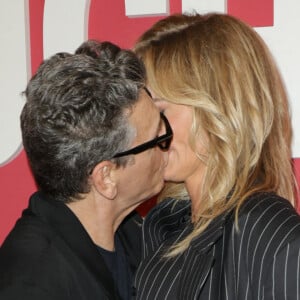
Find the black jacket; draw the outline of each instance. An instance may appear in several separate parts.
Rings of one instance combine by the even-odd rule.
[[[235,225],[233,213],[227,213],[216,218],[201,235],[194,238],[186,251],[176,257],[169,259],[162,257],[173,243],[182,239],[193,229],[190,220],[190,201],[181,201],[176,204],[174,200],[166,200],[154,208],[144,221],[143,230],[144,245],[142,262],[136,274],[135,285],[138,299],[144,300],[149,299],[168,299],[173,300],[177,299],[188,300],[192,299],[215,300],[250,300],[268,299],[273,300],[300,299],[300,217],[288,201],[270,193],[262,193],[253,196],[243,205],[239,213],[238,229]]]
[[[25,210],[13,229],[4,242],[0,249],[0,300],[7,300],[28,300],[42,299],[71,300],[119,299],[112,277],[106,266],[104,261],[97,248],[79,221],[69,208],[61,202],[50,200],[39,192],[31,196],[29,207]],[[141,220],[137,214],[132,214],[125,219],[117,232],[128,256],[131,270],[134,272],[138,264],[140,255],[140,236]]]

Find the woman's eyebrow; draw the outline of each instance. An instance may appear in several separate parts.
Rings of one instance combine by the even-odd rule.
[[[145,92],[147,93],[149,97],[153,99],[152,95],[148,89],[147,87],[144,87]]]
[[[160,131],[161,131],[162,127],[163,127],[164,123],[160,115],[159,121],[160,120],[158,124],[157,129],[156,135],[158,136]]]
[[[148,95],[154,102],[161,101],[161,99],[159,98],[153,97],[151,93],[147,87],[145,87],[143,88]]]

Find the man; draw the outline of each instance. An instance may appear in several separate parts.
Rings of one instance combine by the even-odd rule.
[[[31,196],[29,205],[3,244],[0,250],[0,299],[65,299],[129,299],[131,295],[131,279],[139,258],[139,218],[131,212],[142,202],[159,192],[163,186],[163,171],[167,158],[164,150],[168,149],[172,136],[172,131],[166,119],[155,107],[145,88],[145,73],[143,65],[132,52],[124,50],[108,42],[89,41],[80,46],[75,54],[59,53],[44,61],[29,83],[25,92],[27,100],[21,115],[21,123],[23,142],[39,191]]]

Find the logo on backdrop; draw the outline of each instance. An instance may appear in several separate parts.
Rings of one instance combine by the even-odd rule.
[[[110,40],[119,44],[123,47],[131,47],[138,36],[155,21],[171,13],[190,11],[206,12],[211,11],[227,12],[243,19],[253,26],[273,26],[273,0],[266,0],[262,5],[260,0],[244,0],[242,8],[238,0],[218,0],[214,1],[206,0],[171,0],[167,1],[155,0],[151,1],[145,0],[117,0],[108,2],[103,0],[76,1],[68,0],[44,0],[39,8],[33,5],[34,0],[18,1],[3,0],[0,4],[2,26],[1,31],[10,46],[1,50],[5,54],[0,56],[0,63],[6,71],[1,78],[1,95],[0,110],[1,114],[0,133],[1,144],[0,153],[0,167],[12,161],[19,153],[22,148],[21,143],[21,135],[19,125],[19,116],[25,100],[21,95],[28,79],[31,75],[33,56],[39,50],[45,58],[59,51],[73,51],[86,38],[98,38],[104,40]],[[40,35],[33,32],[36,28],[28,26],[35,20],[29,20],[29,16],[34,19],[35,14],[40,14],[42,22],[37,29]],[[32,43],[40,45],[44,49],[32,49]],[[40,42],[32,41],[33,37],[41,40]]]

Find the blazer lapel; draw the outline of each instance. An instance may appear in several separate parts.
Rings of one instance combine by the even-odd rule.
[[[184,270],[181,276],[179,288],[179,299],[185,300],[188,299],[194,299],[200,292],[208,276],[213,264],[214,260],[214,256],[210,253],[206,255],[192,249],[188,255],[188,259],[185,261]]]
[[[215,259],[214,254],[212,250],[213,246],[222,236],[227,216],[227,213],[218,217],[210,223],[206,230],[200,235],[193,239],[190,246],[185,255],[184,263],[181,276],[179,288],[179,299],[195,299],[200,293],[202,289],[213,266]]]

